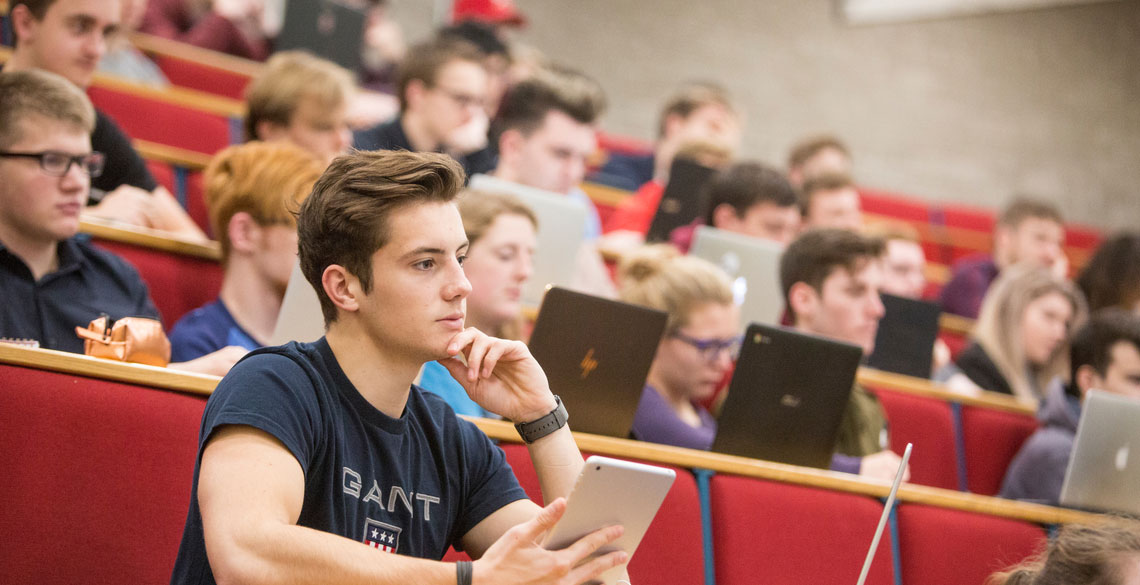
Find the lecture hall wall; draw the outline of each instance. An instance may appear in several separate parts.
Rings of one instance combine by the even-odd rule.
[[[847,25],[838,14],[837,0],[515,0],[532,21],[519,38],[545,50],[553,58],[591,73],[606,87],[612,103],[604,124],[609,131],[652,139],[658,107],[677,80],[709,78],[724,82],[739,98],[749,116],[743,154],[782,164],[789,146],[803,134],[832,130],[849,142],[856,155],[856,178],[865,185],[897,190],[934,200],[953,200],[998,207],[1016,192],[1031,192],[1056,201],[1069,219],[1115,228],[1140,226],[1140,0],[1130,0],[897,24]],[[399,0],[392,3],[410,38],[420,39],[431,29],[432,1]]]

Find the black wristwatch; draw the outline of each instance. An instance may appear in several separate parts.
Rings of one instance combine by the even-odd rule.
[[[530,444],[562,428],[568,422],[568,413],[559,396],[554,394],[556,406],[550,413],[533,421],[524,423],[516,423],[515,428],[526,443]]]

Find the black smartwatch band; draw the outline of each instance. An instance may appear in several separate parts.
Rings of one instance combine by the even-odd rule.
[[[559,396],[555,395],[556,407],[550,413],[534,421],[523,423],[516,423],[515,428],[526,443],[532,443],[562,428],[568,422],[568,413]]]
[[[472,585],[473,575],[473,565],[471,561],[457,561],[456,565],[457,575],[457,585]]]

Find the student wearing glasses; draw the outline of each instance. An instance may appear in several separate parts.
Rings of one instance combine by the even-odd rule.
[[[0,337],[34,339],[44,348],[83,353],[83,342],[75,333],[75,326],[84,326],[104,312],[113,319],[132,315],[158,319],[158,313],[139,274],[121,258],[93,246],[86,238],[78,237],[79,221],[92,181],[103,169],[103,156],[92,150],[90,134],[95,125],[95,111],[83,91],[58,75],[38,70],[0,72],[0,300]],[[225,351],[170,366],[181,369],[216,374],[224,373],[241,355]]]
[[[712,395],[732,366],[740,347],[739,308],[735,305],[728,277],[714,265],[696,257],[680,256],[676,249],[668,245],[646,246],[628,255],[619,266],[619,296],[623,301],[668,312],[666,332],[659,344],[634,420],[633,434],[636,439],[696,449],[710,449],[716,433],[716,423],[711,414],[697,403]]]
[[[490,150],[484,149],[462,154],[451,146],[456,134],[477,116],[482,115],[488,87],[488,74],[484,66],[484,55],[474,44],[454,39],[443,39],[422,44],[412,48],[398,70],[397,93],[400,105],[400,114],[392,120],[354,133],[354,145],[361,150],[405,150],[415,152],[447,152],[464,167],[467,175],[488,171],[494,167],[494,158]]]

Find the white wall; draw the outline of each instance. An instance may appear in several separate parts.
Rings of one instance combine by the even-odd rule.
[[[1140,3],[1136,0],[914,23],[849,26],[840,21],[834,2],[825,0],[517,0],[532,22],[519,37],[545,51],[549,56],[594,75],[608,91],[612,106],[603,125],[612,131],[651,139],[660,102],[681,79],[713,79],[730,87],[749,115],[743,154],[782,165],[790,145],[805,134],[832,131],[847,140],[855,153],[857,178],[865,185],[897,190],[934,200],[955,200],[997,207],[1019,190],[1055,200],[1069,218],[1110,228],[1140,227]],[[412,38],[422,38],[431,28],[432,5],[424,0],[397,0],[394,11]]]

